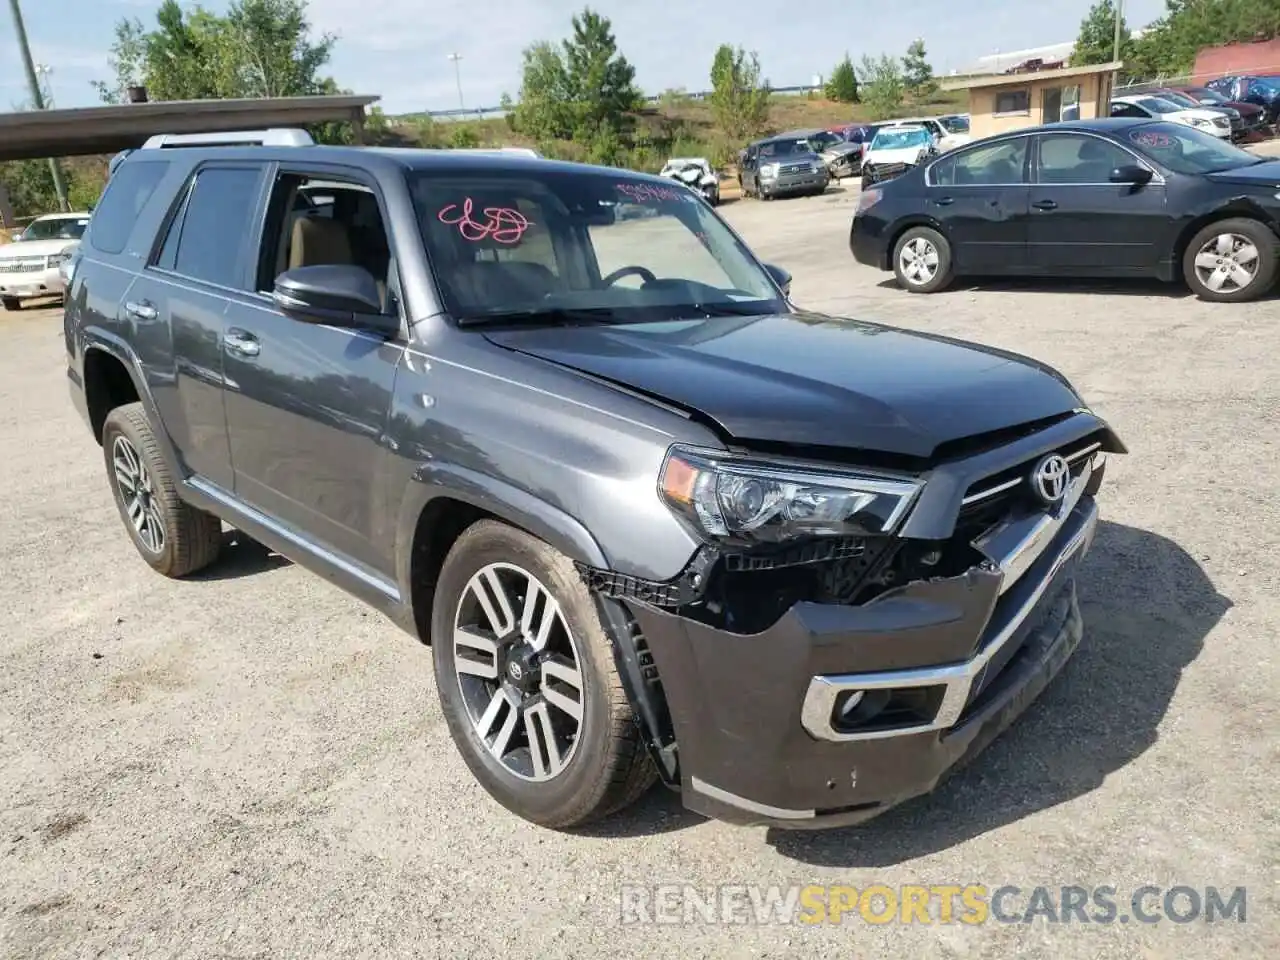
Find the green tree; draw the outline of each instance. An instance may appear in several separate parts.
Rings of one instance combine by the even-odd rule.
[[[897,59],[886,55],[874,59],[863,55],[860,65],[860,90],[863,102],[867,106],[873,120],[890,119],[902,109],[906,88],[904,75]]]
[[[857,102],[859,97],[858,82],[855,69],[850,56],[846,53],[845,57],[833,69],[825,87],[825,95],[830,100],[847,103]]]
[[[916,39],[909,46],[906,54],[902,59],[902,81],[907,91],[920,100],[925,100],[937,92],[938,85],[927,57],[925,45],[923,39]]]
[[[588,8],[572,18],[572,35],[558,46],[547,42],[535,43],[523,51],[519,100],[514,105],[504,96],[504,105],[510,106],[509,121],[513,129],[539,141],[576,138],[586,143],[601,138],[608,142],[628,127],[628,115],[638,109],[644,100],[634,81],[635,70],[617,48],[610,21]]]
[[[317,94],[333,87],[332,81],[319,75],[330,58],[335,39],[327,34],[313,39],[305,0],[236,0],[222,16],[197,5],[186,10],[175,0],[163,0],[156,12],[155,27],[149,30],[137,19],[118,22],[108,61],[115,78],[111,82],[101,81],[94,83],[104,102],[120,102],[126,86],[145,85],[151,100],[272,97]]]
[[[758,54],[725,44],[718,47],[711,70],[712,91],[709,100],[712,113],[717,124],[730,141],[740,143],[762,132],[768,124],[770,100],[770,90],[767,83],[762,81]]]
[[[1280,35],[1280,3],[1275,0],[1166,0],[1166,15],[1142,32],[1142,36],[1122,47],[1122,56],[1126,62],[1126,72],[1141,79],[1188,74],[1192,70],[1198,53],[1204,47],[1236,42],[1273,39]],[[1270,65],[1258,64],[1261,70]]]
[[[1113,0],[1097,0],[1082,20],[1079,33],[1070,57],[1070,66],[1082,66],[1108,63],[1113,60],[1115,23],[1117,10]],[[1122,59],[1127,59],[1132,47],[1133,40],[1124,18],[1121,16],[1120,50]]]

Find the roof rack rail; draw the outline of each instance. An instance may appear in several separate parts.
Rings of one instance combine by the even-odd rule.
[[[143,149],[156,149],[210,146],[307,146],[314,145],[314,140],[305,130],[292,128],[273,128],[263,130],[189,134],[161,134],[150,137],[143,145]]]
[[[505,147],[487,148],[482,147],[470,148],[446,148],[450,152],[454,153],[463,152],[486,154],[512,154],[540,159],[546,159],[541,153],[531,148],[503,146]]]

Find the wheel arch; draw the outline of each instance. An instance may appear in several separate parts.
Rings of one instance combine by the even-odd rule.
[[[430,619],[436,581],[447,554],[462,532],[481,519],[499,520],[545,542],[578,563],[597,568],[609,567],[600,545],[579,521],[538,497],[504,481],[457,466],[438,464],[419,468],[402,503],[397,524],[397,575],[403,597],[408,598],[412,622],[421,641],[430,644]]]
[[[944,228],[936,219],[923,214],[913,214],[896,223],[889,233],[887,241],[884,247],[882,269],[892,270],[894,251],[898,242],[907,231],[915,227],[927,227],[936,231],[950,244],[950,238]]]
[[[1175,240],[1171,253],[1170,263],[1173,276],[1170,279],[1180,279],[1183,273],[1182,261],[1191,240],[1199,231],[1218,221],[1229,219],[1248,219],[1255,220],[1268,228],[1280,239],[1280,230],[1275,220],[1263,208],[1250,198],[1240,197],[1225,205],[1199,215],[1182,228]]]
[[[112,410],[128,403],[143,401],[144,391],[139,388],[139,380],[131,366],[114,351],[99,343],[88,343],[83,354],[83,377],[86,406],[94,439],[101,445],[105,420]]]

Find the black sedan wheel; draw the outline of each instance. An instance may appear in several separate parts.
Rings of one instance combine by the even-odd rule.
[[[952,279],[951,253],[948,241],[939,232],[928,227],[913,227],[905,232],[898,240],[893,250],[893,267],[899,285],[910,292],[919,293],[932,293],[945,287]]]
[[[1278,244],[1276,235],[1265,225],[1255,220],[1238,218],[1219,221],[1206,227],[1194,236],[1188,245],[1183,260],[1184,277],[1192,290],[1201,299],[1218,302],[1241,302],[1256,299],[1272,287],[1276,277]]]
[[[602,817],[633,802],[654,782],[655,773],[615,666],[611,641],[604,630],[592,598],[570,560],[545,543],[498,521],[480,521],[463,533],[447,556],[435,590],[431,631],[437,687],[450,733],[472,773],[495,799],[519,816],[545,826],[564,828]]]

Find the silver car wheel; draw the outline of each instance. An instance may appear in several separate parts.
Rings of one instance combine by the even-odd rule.
[[[140,542],[150,551],[157,554],[162,553],[165,542],[165,530],[151,476],[134,446],[123,436],[116,436],[112,446],[112,462],[117,488],[129,519]]]
[[[1252,240],[1239,234],[1223,233],[1212,238],[1200,248],[1194,259],[1195,271],[1200,282],[1208,289],[1215,292],[1229,292],[1245,288],[1256,278],[1260,264],[1260,252]]]
[[[488,751],[510,773],[527,781],[546,782],[562,773],[572,759],[581,738],[585,704],[585,685],[577,646],[558,602],[541,582],[525,569],[510,563],[491,563],[477,572],[464,588],[454,617],[453,653],[456,679],[475,733]]]
[[[902,273],[908,282],[914,285],[925,285],[934,278],[939,268],[940,259],[937,249],[929,240],[923,237],[916,237],[904,245],[898,257]]]

